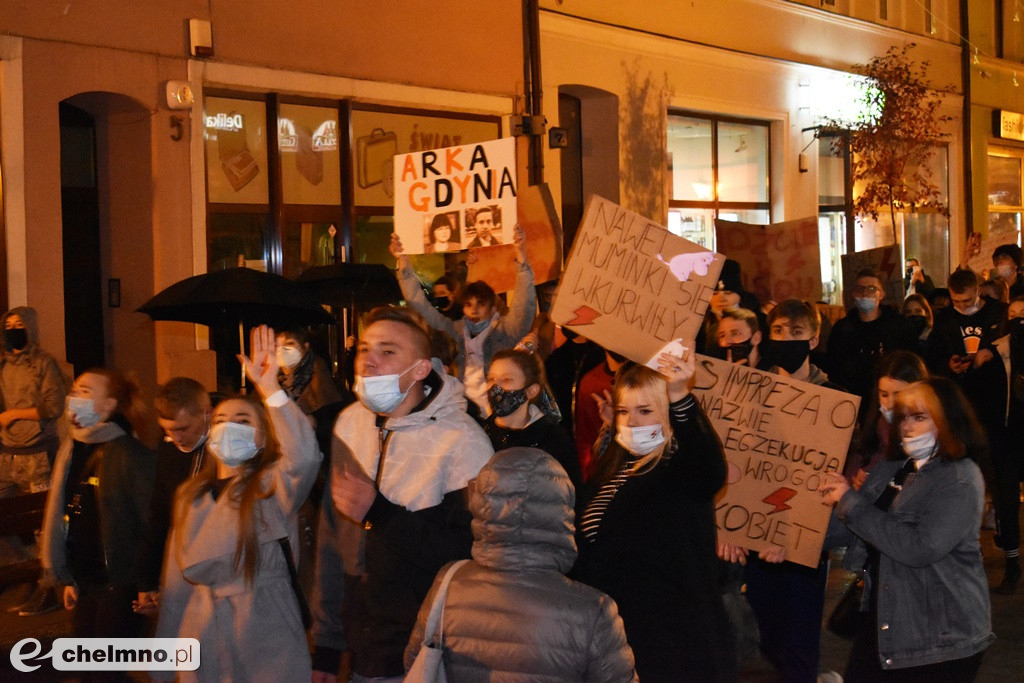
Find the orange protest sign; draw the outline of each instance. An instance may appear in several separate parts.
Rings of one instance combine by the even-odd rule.
[[[717,247],[728,258],[735,260],[740,264],[744,289],[756,295],[761,302],[778,301],[793,298],[808,301],[817,301],[821,295],[821,278],[817,218],[813,216],[800,219],[766,225],[759,225],[719,220],[715,220]]]

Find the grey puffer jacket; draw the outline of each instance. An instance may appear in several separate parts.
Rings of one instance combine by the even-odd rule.
[[[575,495],[567,474],[551,456],[534,448],[512,448],[497,453],[470,484],[469,506],[473,516],[473,560],[458,570],[449,587],[443,618],[444,660],[449,680],[514,682],[569,681],[636,681],[633,657],[614,601],[602,592],[564,577],[576,558],[573,522]],[[427,616],[447,566],[440,571],[420,611],[404,656],[407,670],[421,648]]]

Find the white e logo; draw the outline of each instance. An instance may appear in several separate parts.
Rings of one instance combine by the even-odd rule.
[[[23,664],[24,660],[36,658],[40,653],[42,649],[41,642],[34,638],[27,638],[19,641],[13,646],[10,656],[11,662],[14,668],[22,672],[30,672],[34,671],[40,667],[40,665],[30,666]],[[26,644],[31,644],[35,648],[29,653],[21,652]]]

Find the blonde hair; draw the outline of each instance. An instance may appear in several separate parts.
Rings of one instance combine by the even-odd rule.
[[[246,584],[252,587],[259,564],[259,544],[257,530],[257,501],[274,495],[274,487],[263,488],[262,476],[280,457],[280,447],[263,403],[248,396],[235,396],[224,399],[219,405],[235,400],[243,401],[253,408],[265,437],[264,447],[250,460],[242,464],[243,470],[230,481],[221,495],[229,496],[233,505],[238,511],[238,538],[233,560],[233,567],[236,572],[242,567]],[[183,484],[177,495],[174,522],[177,529],[183,529],[184,519],[193,501],[211,492],[217,479],[217,459],[208,449],[200,470]],[[185,539],[178,535],[179,550],[183,548]]]
[[[621,405],[625,392],[633,392],[639,395],[644,403],[648,404],[660,420],[666,441],[649,453],[640,457],[631,470],[631,474],[641,474],[652,470],[662,459],[671,455],[675,447],[669,412],[669,401],[667,384],[661,374],[645,366],[634,364],[628,364],[621,368],[616,375],[613,388],[613,404],[615,408]]]

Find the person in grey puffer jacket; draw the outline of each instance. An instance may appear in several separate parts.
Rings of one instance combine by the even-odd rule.
[[[535,448],[513,448],[496,453],[469,485],[469,506],[473,516],[473,560],[457,570],[448,590],[443,619],[445,668],[450,681],[635,681],[634,661],[615,602],[604,593],[563,576],[575,562],[574,513],[575,494],[566,472],[551,456]],[[421,608],[405,654],[405,666],[408,671],[422,645],[427,618],[438,587],[449,566],[442,568]]]

